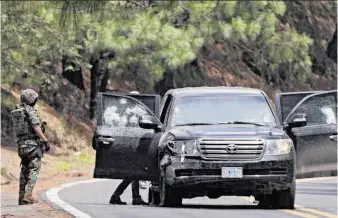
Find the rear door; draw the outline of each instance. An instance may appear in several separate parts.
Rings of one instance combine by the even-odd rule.
[[[300,101],[291,111],[285,119],[284,124],[285,126],[289,122],[293,114],[303,113],[306,114],[308,122],[306,126],[292,129],[292,133],[296,142],[297,166],[297,176],[305,176],[317,174],[333,172],[337,170],[337,142],[335,141],[337,134],[337,91],[330,91],[328,92],[323,92],[309,95]]]
[[[143,118],[152,119],[153,122],[160,122],[152,110],[140,101],[127,95],[134,95],[132,94],[121,94],[99,93],[97,99],[98,104],[96,117],[97,119],[97,127],[95,132],[93,141],[96,151],[96,160],[94,174],[94,178],[103,178],[122,179],[126,178],[144,180],[153,180],[158,177],[157,150],[158,143],[161,133],[157,133],[151,129],[144,129],[139,127],[138,121]],[[136,95],[140,99],[147,100],[148,105],[153,105],[153,109],[156,113],[159,107],[159,99],[158,95]]]

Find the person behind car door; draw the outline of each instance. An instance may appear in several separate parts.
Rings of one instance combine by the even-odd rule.
[[[126,205],[126,202],[121,201],[120,197],[123,193],[125,189],[129,186],[130,182],[132,185],[132,197],[133,199],[132,204],[135,205],[147,205],[147,203],[143,201],[143,200],[139,193],[139,181],[137,180],[124,179],[119,185],[111,197],[110,202],[110,204],[113,204]],[[131,94],[140,94],[136,91],[132,91]]]
[[[18,154],[21,159],[21,169],[19,185],[19,197],[18,201],[19,205],[31,204],[39,202],[33,198],[32,194],[41,166],[41,159],[43,155],[43,152],[48,151],[50,148],[48,141],[44,134],[45,125],[46,123],[41,121],[36,110],[34,107],[38,99],[38,95],[33,89],[27,89],[22,91],[21,96],[21,104],[17,105],[15,110],[11,111],[11,117],[14,131],[18,140],[17,142],[18,148]]]

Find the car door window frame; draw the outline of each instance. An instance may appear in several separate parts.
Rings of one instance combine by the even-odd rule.
[[[335,91],[330,91],[318,93],[315,93],[311,95],[309,95],[305,97],[294,107],[286,118],[283,124],[284,125],[288,125],[288,123],[290,120],[293,114],[295,114],[300,107],[311,99],[315,98],[319,96],[328,96],[333,95],[335,105],[337,105],[337,90],[333,90]],[[305,127],[315,126],[328,125],[333,125],[331,124],[323,123],[319,123],[315,124],[316,123],[304,126]],[[336,121],[337,123],[337,111],[335,111]],[[334,125],[336,125],[336,124],[332,124]]]
[[[101,103],[100,112],[101,115],[100,118],[101,119],[99,123],[102,125],[105,125],[103,119],[104,115],[103,117],[104,110],[103,103],[103,99],[104,95],[106,95],[112,97],[116,97],[125,98],[134,101],[135,103],[140,105],[144,107],[144,109],[160,123],[159,119],[158,118],[153,112],[153,111],[148,108],[145,104],[138,100],[130,96],[118,94],[103,93],[99,93],[101,94],[101,99],[100,105]],[[124,127],[127,128],[134,128],[132,127]],[[98,117],[97,119],[99,119]]]
[[[277,115],[278,118],[280,123],[283,124],[288,116],[292,111],[293,108],[291,108],[290,112],[284,117],[282,112],[284,105],[282,105],[283,98],[286,97],[290,96],[305,95],[293,106],[295,107],[297,106],[299,102],[300,102],[305,98],[310,95],[312,95],[317,93],[321,93],[324,91],[306,91],[304,92],[289,92],[277,93],[275,97],[275,107]]]

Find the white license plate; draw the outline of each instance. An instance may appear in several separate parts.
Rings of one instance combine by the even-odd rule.
[[[242,178],[243,176],[243,172],[242,167],[222,167],[222,178]]]

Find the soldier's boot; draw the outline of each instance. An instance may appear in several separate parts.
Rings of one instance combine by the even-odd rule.
[[[110,204],[125,205],[128,203],[121,201],[120,197],[113,194],[111,197],[109,204],[110,202]]]
[[[20,205],[24,205],[27,203],[23,202],[24,193],[23,196],[20,192],[19,195],[18,204]]]
[[[26,205],[27,203],[23,201],[23,195],[22,197],[20,196],[18,201],[18,205]]]
[[[26,205],[27,203],[20,199],[18,202],[18,205]]]
[[[27,203],[23,201],[23,200],[25,193],[25,186],[21,184],[20,185],[19,195],[18,204],[21,205],[26,205]]]
[[[148,205],[148,203],[144,201],[143,200],[141,197],[136,197],[138,198],[133,198],[132,204],[135,205]]]
[[[23,202],[27,204],[32,204],[37,203],[39,202],[35,199],[33,197],[31,193],[27,193],[24,195]]]

